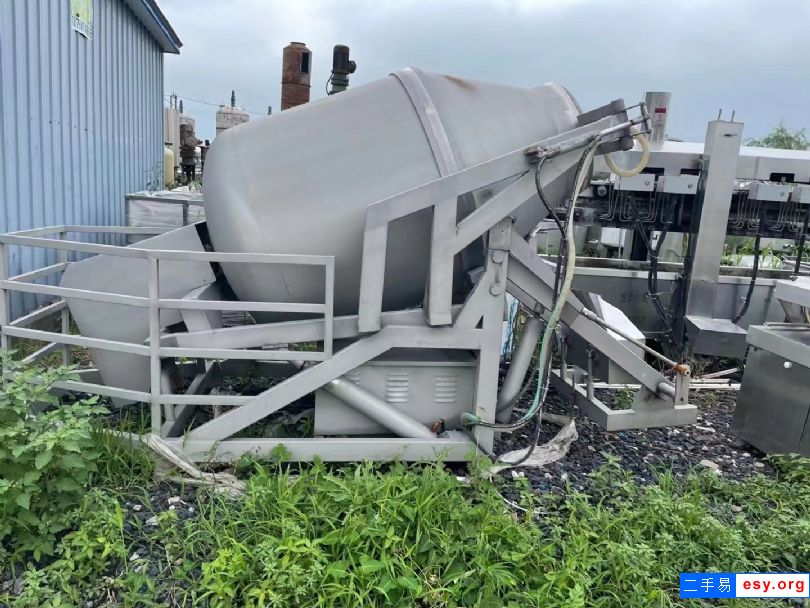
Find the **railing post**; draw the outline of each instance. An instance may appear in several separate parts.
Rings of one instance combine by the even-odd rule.
[[[157,257],[149,257],[149,274],[148,281],[150,356],[150,394],[151,416],[151,427],[152,433],[160,435],[162,423],[161,398],[161,377],[160,344],[159,275],[159,261]]]
[[[325,359],[331,358],[333,351],[333,316],[334,294],[334,257],[329,257],[325,264],[325,299],[324,303],[325,307],[324,316],[324,337],[323,350]]]
[[[61,330],[63,334],[70,334],[70,313],[68,308],[66,305],[61,312]],[[69,365],[71,360],[71,350],[69,344],[62,344],[61,348],[62,352],[62,364],[65,366]],[[59,250],[59,259],[60,263],[68,264],[68,250]],[[61,231],[58,236],[60,240],[65,240],[67,235],[66,231]]]
[[[3,329],[9,322],[10,307],[9,304],[10,302],[8,290],[0,287],[0,347],[4,351],[8,349],[9,345],[9,338]],[[6,280],[8,276],[6,255],[7,251],[7,247],[5,243],[0,243],[0,280]]]

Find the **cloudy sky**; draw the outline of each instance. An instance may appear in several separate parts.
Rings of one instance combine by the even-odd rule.
[[[257,115],[279,107],[281,50],[289,41],[304,41],[313,52],[312,98],[322,97],[331,66],[331,48],[336,43],[348,44],[359,68],[350,83],[357,85],[383,77],[405,65],[460,76],[528,86],[553,81],[566,85],[586,110],[619,97],[635,102],[649,89],[673,92],[668,134],[685,139],[702,141],[707,121],[716,117],[719,108],[745,122],[745,137],[761,136],[782,119],[793,129],[810,125],[810,0],[421,0],[158,0],[161,7],[185,44],[179,56],[167,56],[165,91],[183,97],[186,111],[197,119],[199,138],[213,137],[216,107],[198,102],[225,103],[235,88],[238,105]]]

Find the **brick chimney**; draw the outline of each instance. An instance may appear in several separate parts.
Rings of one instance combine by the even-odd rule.
[[[310,81],[312,62],[312,53],[304,43],[292,42],[283,49],[283,57],[281,91],[281,111],[309,102],[310,98]]]

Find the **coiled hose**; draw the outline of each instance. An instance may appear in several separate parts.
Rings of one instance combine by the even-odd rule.
[[[639,174],[647,166],[649,159],[649,144],[647,139],[644,134],[640,133],[634,134],[640,145],[642,152],[639,162],[633,169],[626,170],[619,167],[612,158],[611,153],[605,154],[605,160],[611,172],[621,177],[632,177]]]

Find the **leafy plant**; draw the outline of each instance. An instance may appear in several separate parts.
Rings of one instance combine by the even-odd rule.
[[[61,539],[55,551],[56,559],[43,568],[30,567],[24,572],[22,593],[15,599],[14,608],[54,607],[81,605],[87,597],[114,594],[110,584],[112,580],[108,576],[105,584],[98,584],[112,564],[121,563],[126,567],[126,547],[123,534],[123,513],[118,503],[112,498],[97,490],[93,490],[85,496],[77,508],[65,519],[75,528]]]
[[[807,136],[806,129],[791,130],[781,120],[778,125],[768,134],[761,138],[754,138],[746,140],[746,145],[752,146],[796,150],[806,150],[810,148],[810,141]]]
[[[636,392],[626,386],[617,390],[613,397],[613,409],[618,410],[628,410],[633,408],[633,401],[635,400]]]
[[[12,555],[19,556],[31,552],[35,559],[52,553],[56,535],[70,526],[66,516],[81,500],[90,474],[96,470],[95,461],[98,455],[91,433],[91,416],[107,411],[97,404],[97,398],[80,400],[70,404],[60,404],[50,391],[52,383],[72,377],[70,369],[62,367],[46,370],[27,368],[2,355],[3,374],[0,380],[0,543],[14,540]],[[35,407],[45,409],[35,416],[31,409]]]

